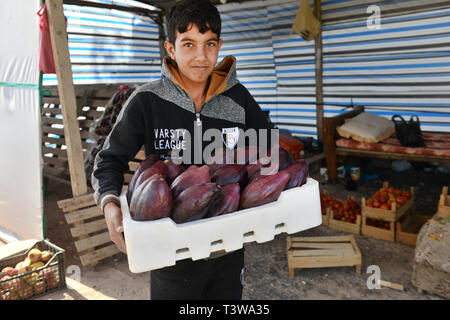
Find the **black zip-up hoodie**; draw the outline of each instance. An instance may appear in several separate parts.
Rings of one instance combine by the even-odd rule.
[[[232,56],[226,56],[214,70],[210,77],[205,101],[200,112],[196,113],[195,104],[185,89],[179,75],[175,61],[168,57],[164,59],[162,67],[162,79],[139,86],[132,94],[124,105],[117,119],[114,127],[106,139],[102,150],[97,154],[91,179],[96,203],[100,205],[103,198],[107,195],[119,196],[122,189],[124,180],[123,176],[129,169],[129,163],[144,145],[145,155],[158,154],[161,159],[171,158],[173,148],[182,147],[170,139],[189,134],[192,139],[192,145],[202,145],[202,151],[209,142],[194,141],[195,137],[199,138],[208,129],[214,128],[219,130],[237,127],[245,131],[250,128],[257,129],[274,129],[272,124],[248,91],[236,78],[236,59]],[[194,153],[194,148],[190,148],[192,164],[200,164],[204,161]]]

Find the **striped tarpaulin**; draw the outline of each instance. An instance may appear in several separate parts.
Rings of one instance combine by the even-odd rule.
[[[161,77],[161,64],[159,42],[160,27],[149,17],[132,13],[116,10],[70,5],[64,5],[64,14],[67,19],[68,44],[73,74],[74,84],[106,84],[119,83],[136,84],[148,82]],[[44,86],[57,84],[56,74],[45,74],[43,84]],[[112,1],[97,0],[97,2],[117,4]]]
[[[272,34],[272,39],[275,55],[277,82],[277,100],[276,121],[278,128],[290,130],[294,136],[311,136],[316,137],[317,133],[316,122],[315,75],[315,57],[314,40],[310,41],[306,41],[290,29],[292,25],[297,13],[300,1],[272,1],[268,2],[271,20],[273,25]]]
[[[450,2],[438,0],[422,1],[367,1],[323,0],[322,4],[323,32],[323,68],[324,104],[338,106],[352,103],[365,106],[367,110],[390,118],[395,114],[400,114],[408,120],[412,114],[418,115],[422,123],[422,130],[436,132],[450,132]],[[377,13],[380,17],[378,26],[374,24]]]
[[[287,129],[297,136],[317,136],[315,94],[298,86],[297,78],[302,77],[311,77],[310,84],[314,89],[315,78],[314,41],[305,41],[295,33],[291,33],[291,26],[298,9],[299,1],[271,0],[273,1],[255,1],[217,6],[223,19],[224,31],[224,44],[221,51],[221,55],[232,54],[238,58],[238,78],[250,91],[263,110],[269,110],[271,119],[279,129]],[[267,63],[261,66],[258,61],[259,55],[265,55],[263,61]],[[226,42],[229,38],[233,42]],[[271,77],[265,80],[263,77]],[[294,69],[299,71],[290,72]]]
[[[222,5],[218,6],[222,21],[222,33],[223,45],[219,54],[219,61],[228,55],[232,55],[236,57],[237,61],[237,76],[241,83],[247,88],[263,110],[271,110],[276,107],[277,81],[275,68],[274,53],[272,45],[271,32],[271,23],[268,17],[268,10],[265,2],[246,2],[248,3]],[[273,119],[271,111],[271,118]]]
[[[326,117],[342,112],[347,105],[364,105],[367,110],[390,118],[394,114],[399,114],[408,118],[415,113],[421,118],[423,131],[450,132],[450,2],[442,0],[400,0],[384,1],[362,0],[322,0],[324,111]],[[224,43],[218,60],[230,54],[236,56],[238,78],[250,91],[263,110],[270,110],[271,119],[281,129],[289,129],[296,135],[317,136],[315,94],[315,68],[314,41],[306,41],[290,30],[298,9],[299,0],[270,0],[228,4],[218,6],[223,21],[222,36]],[[68,20],[69,44],[75,83],[141,83],[160,77],[159,32],[157,25],[149,18],[114,11],[64,5]],[[46,74],[44,85],[56,84],[56,76]],[[380,20],[375,19],[378,12]],[[379,26],[373,23],[379,21]]]
[[[413,114],[417,114],[422,122],[422,130],[427,131],[450,132],[450,18],[450,2],[441,0],[420,1],[414,0],[373,1],[368,0],[323,0],[321,4],[323,25],[323,58],[324,114],[330,116],[341,113],[347,105],[364,105],[367,110],[390,118],[394,114],[400,114],[408,119]],[[245,55],[247,60],[257,56],[255,47],[251,47],[257,29],[262,38],[271,23],[271,39],[266,38],[272,45],[274,57],[276,80],[276,96],[258,97],[257,101],[266,109],[271,111],[271,117],[278,127],[291,130],[294,135],[306,135],[316,137],[315,70],[314,41],[306,41],[290,30],[297,12],[300,1],[273,0],[218,6],[227,8],[226,24],[228,28],[235,31],[232,40],[249,45],[238,48],[229,43],[227,53],[239,53]],[[380,13],[380,29],[373,28],[377,12]],[[260,68],[248,65],[248,70],[256,76]],[[266,8],[267,20],[263,19]],[[313,0],[310,4],[313,9]]]

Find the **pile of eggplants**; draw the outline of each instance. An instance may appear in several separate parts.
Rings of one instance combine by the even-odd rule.
[[[266,157],[259,159],[250,147],[245,147],[245,160],[240,164],[216,163],[201,165],[191,165],[186,168],[180,164],[176,164],[171,160],[159,160],[157,155],[151,154],[145,160],[141,162],[130,181],[126,195],[132,219],[139,221],[149,221],[169,217],[176,223],[183,223],[200,219],[218,216],[240,210],[259,206],[272,202],[277,201],[282,191],[302,186],[306,182],[308,175],[308,164],[303,160],[296,160],[284,149],[278,145],[279,151],[279,160],[277,164],[270,167]]]

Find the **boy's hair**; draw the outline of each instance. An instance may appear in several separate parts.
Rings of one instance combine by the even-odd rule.
[[[200,32],[204,33],[210,30],[217,35],[220,40],[221,26],[221,20],[220,15],[216,7],[208,0],[180,0],[172,7],[166,17],[166,30],[168,41],[174,44],[176,32],[182,33],[186,32],[190,24],[194,24],[198,27]]]

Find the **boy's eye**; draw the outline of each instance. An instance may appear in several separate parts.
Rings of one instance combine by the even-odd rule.
[[[187,47],[192,47],[192,43],[186,43],[182,46]]]
[[[208,45],[206,46],[211,47],[213,47],[217,44],[214,42],[210,42],[206,44]]]

